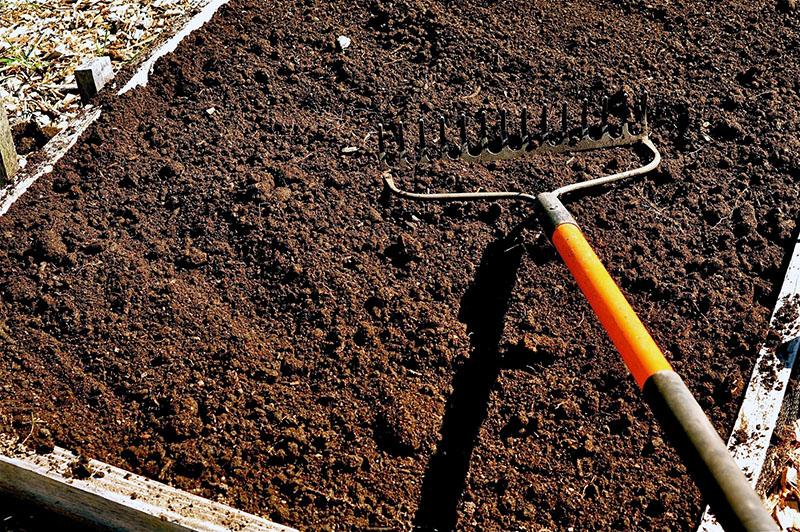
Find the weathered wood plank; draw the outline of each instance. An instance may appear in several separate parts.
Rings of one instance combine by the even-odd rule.
[[[265,531],[276,532],[293,530],[262,518],[137,475],[95,460],[80,462],[77,456],[64,449],[58,448],[42,456],[18,447],[12,450],[6,448],[4,456],[0,456],[0,491],[34,502],[49,510],[92,525],[115,530],[210,531]],[[76,478],[76,470],[82,478]]]
[[[16,173],[19,167],[18,156],[14,144],[13,137],[5,109],[0,101],[0,185],[12,179]]]
[[[114,78],[114,73],[110,57],[105,56],[94,58],[77,67],[74,72],[75,79],[81,98],[84,103],[88,102],[104,88]]]

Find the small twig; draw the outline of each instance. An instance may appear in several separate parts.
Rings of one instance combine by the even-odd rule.
[[[35,428],[36,424],[36,420],[35,416],[33,412],[31,412],[31,428],[29,434],[22,440],[21,445],[24,445],[33,435]]]

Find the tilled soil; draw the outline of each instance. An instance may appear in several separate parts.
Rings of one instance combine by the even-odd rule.
[[[648,88],[657,107],[651,125],[666,162],[649,178],[572,202],[571,208],[611,272],[722,434],[729,432],[780,282],[797,215],[800,16],[780,12],[772,1],[647,3],[634,1],[518,2],[263,2],[235,0],[156,68],[148,86],[106,103],[107,111],[52,173],[39,181],[0,221],[4,249],[0,250],[0,409],[4,430],[30,438],[44,452],[54,443],[285,523],[307,528],[451,528],[688,529],[699,517],[702,499],[564,267],[533,221],[515,229],[531,212],[520,204],[425,206],[384,198],[375,159],[375,124],[379,117],[414,116],[420,111],[535,106],[542,101],[614,93],[625,85]],[[463,183],[486,187],[539,189],[632,164],[636,157],[615,153],[588,159],[542,158],[527,162],[461,169]],[[343,53],[334,46],[338,34],[353,40]]]

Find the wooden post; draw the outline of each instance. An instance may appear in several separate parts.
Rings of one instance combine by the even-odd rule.
[[[100,91],[107,83],[113,79],[114,75],[110,57],[104,55],[103,57],[95,58],[77,67],[74,73],[75,78],[82,101],[86,103]]]
[[[18,158],[13,139],[12,133],[4,107],[0,104],[0,186],[11,180],[16,173],[19,167]]]

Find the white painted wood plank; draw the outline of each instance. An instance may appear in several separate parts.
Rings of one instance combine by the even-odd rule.
[[[62,448],[56,448],[51,453],[39,455],[18,446],[12,449],[5,447],[5,456],[0,456],[0,491],[37,503],[50,510],[93,525],[116,530],[213,531],[226,531],[288,532],[293,530],[262,518],[131,473],[96,460],[89,460],[84,466],[91,475],[87,478],[76,478],[74,472],[79,460],[77,456]]]
[[[770,443],[780,412],[789,379],[800,345],[800,313],[795,312],[788,321],[776,318],[785,305],[797,305],[800,294],[800,238],[795,244],[792,256],[770,322],[769,330],[780,337],[779,347],[764,345],[759,352],[749,384],[731,436],[728,442],[728,447],[735,461],[739,465],[754,487],[759,479]],[[698,531],[706,532],[718,532],[723,530],[706,506]]]

